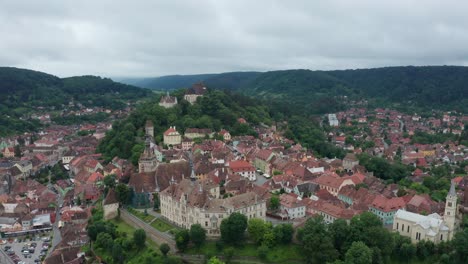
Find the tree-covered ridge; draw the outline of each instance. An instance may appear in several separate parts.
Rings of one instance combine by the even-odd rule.
[[[128,85],[114,82],[110,79],[93,76],[83,76],[64,78],[62,79],[55,76],[40,72],[30,70],[7,67],[0,67],[0,102],[3,106],[16,108],[22,106],[45,106],[45,107],[66,105],[71,101],[85,105],[91,103],[95,106],[108,107],[117,107],[113,101],[135,100],[152,94],[151,91]]]
[[[143,148],[144,127],[147,120],[151,120],[154,125],[156,142],[163,142],[163,132],[171,126],[175,126],[179,133],[183,134],[186,128],[208,128],[216,132],[226,128],[233,136],[250,134],[254,136],[255,132],[249,125],[239,123],[237,118],[244,118],[251,124],[255,125],[260,123],[271,124],[272,120],[268,107],[250,98],[237,94],[232,94],[226,91],[212,90],[208,90],[204,96],[197,99],[197,103],[193,105],[182,99],[184,90],[180,90],[174,93],[178,98],[179,104],[172,108],[165,108],[158,105],[158,99],[140,104],[136,109],[127,119],[115,122],[112,130],[107,133],[105,138],[101,142],[98,148],[98,152],[102,153],[106,159],[111,159],[115,156],[128,159],[131,158],[132,162],[136,163]]]
[[[101,107],[113,109],[121,109],[125,107],[127,101],[134,101],[151,96],[154,94],[149,90],[114,82],[112,80],[94,76],[83,76],[66,78],[62,79],[52,75],[40,72],[30,70],[7,67],[0,67],[0,135],[7,135],[29,131],[33,131],[38,128],[39,124],[36,120],[29,119],[29,115],[33,113],[39,114],[38,109],[49,112],[62,109],[71,102],[82,105],[86,107]]]
[[[202,81],[209,87],[215,87],[219,89],[230,89],[237,90],[250,95],[261,96],[270,100],[274,99],[280,102],[285,100],[293,104],[298,111],[310,114],[332,112],[341,109],[343,101],[341,96],[347,96],[352,99],[380,99],[379,102],[390,103],[398,103],[428,108],[440,108],[468,112],[468,67],[458,66],[409,66],[405,67],[391,67],[368,69],[325,71],[296,70],[273,71],[261,73],[255,72],[235,73],[226,73],[214,75],[197,75],[197,81]],[[151,88],[164,89],[172,89],[176,87],[187,87],[192,84],[183,81],[186,76],[171,76],[170,80],[166,80]],[[164,80],[163,76],[157,80]]]

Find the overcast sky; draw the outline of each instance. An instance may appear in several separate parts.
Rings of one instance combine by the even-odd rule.
[[[219,0],[175,1],[137,0],[120,1],[114,0],[46,1],[0,0],[0,65],[27,68],[46,72],[63,77],[68,76],[90,74],[112,77],[153,76],[253,70],[260,71],[297,68],[318,69],[336,69],[361,68],[402,65],[468,65],[468,1],[435,1],[423,0],[361,1],[357,0],[325,1],[305,0],[301,1]]]

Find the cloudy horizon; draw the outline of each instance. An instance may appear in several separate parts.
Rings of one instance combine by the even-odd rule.
[[[373,1],[272,1],[168,1],[109,1],[28,1],[0,1],[0,33],[4,36],[0,44],[0,65],[38,70],[62,77],[88,74],[110,77],[149,77],[178,74],[215,73],[237,71],[263,71],[289,69],[331,70],[414,65],[468,65],[468,16],[464,15],[468,7],[468,1],[393,1],[384,3]]]

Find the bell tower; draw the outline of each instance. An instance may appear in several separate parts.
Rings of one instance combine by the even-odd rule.
[[[149,137],[148,136],[145,142],[145,147],[144,151],[141,155],[139,161],[139,171],[140,173],[145,172],[155,172],[158,165],[158,162],[156,156],[152,150],[151,147],[151,142]]]
[[[455,184],[452,180],[450,190],[446,198],[446,203],[445,208],[444,219],[446,224],[449,229],[449,235],[448,240],[452,239],[456,225],[455,224],[456,220],[457,206],[457,195],[455,189]]]

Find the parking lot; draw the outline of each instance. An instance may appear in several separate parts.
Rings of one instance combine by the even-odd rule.
[[[10,258],[14,263],[19,264],[26,264],[41,263],[47,254],[50,247],[51,239],[49,232],[48,234],[41,236],[37,236],[29,238],[12,238],[8,239],[6,244],[1,245],[0,250],[4,251]]]

